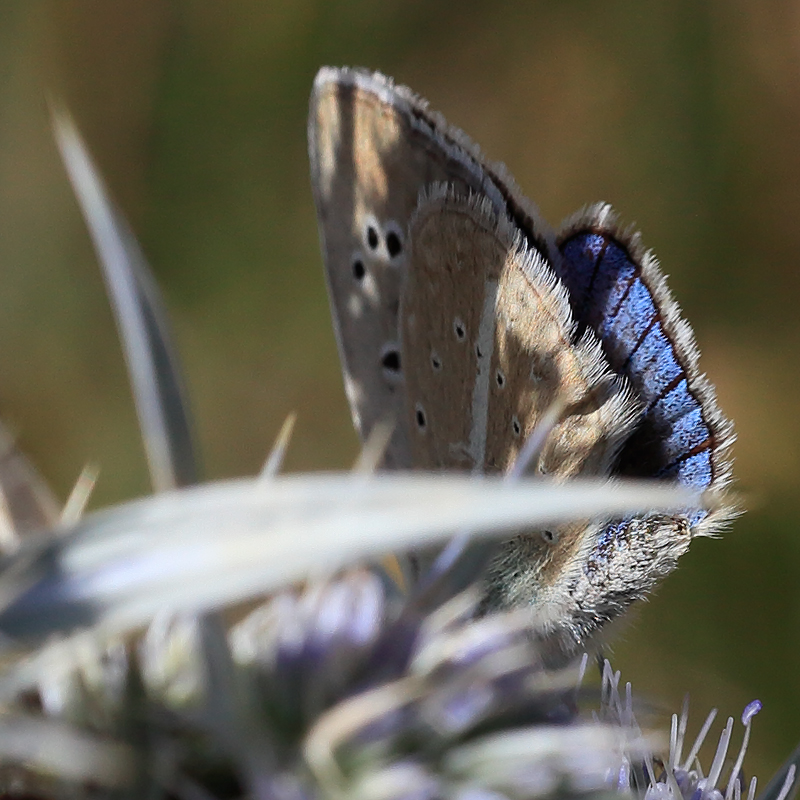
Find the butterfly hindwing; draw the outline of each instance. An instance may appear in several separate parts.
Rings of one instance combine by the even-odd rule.
[[[612,370],[625,377],[643,403],[642,419],[620,453],[616,473],[627,476],[672,479],[697,489],[721,489],[729,482],[731,470],[729,451],[733,436],[732,427],[718,408],[713,388],[698,369],[698,352],[691,328],[683,318],[653,255],[643,249],[638,235],[620,229],[609,205],[596,205],[565,223],[558,238],[561,254],[560,277],[568,289],[573,313],[579,325],[593,330],[600,339]],[[696,514],[690,521],[698,534],[711,530],[728,512],[720,509],[715,515]]]
[[[401,302],[401,349],[406,366],[407,418],[415,466],[431,469],[506,470],[516,459],[521,446],[554,404],[564,409],[532,469],[559,481],[580,475],[605,476],[614,469],[617,453],[641,418],[641,404],[612,370],[592,330],[578,334],[567,292],[548,264],[526,246],[520,231],[479,197],[463,197],[441,185],[422,198],[409,227],[408,275]],[[684,522],[665,517],[628,519],[611,525],[582,521],[544,531],[526,531],[504,544],[489,569],[484,607],[529,606],[532,625],[543,634],[556,661],[580,647],[674,567],[691,538]]]
[[[520,231],[481,197],[464,197],[442,184],[423,197],[410,225],[408,273],[400,308],[402,357],[406,366],[407,424],[411,431],[414,465],[425,468],[465,469],[484,472],[506,471],[514,462],[523,443],[555,403],[564,409],[535,467],[538,472],[562,479],[580,474],[607,475],[619,448],[637,419],[638,405],[621,380],[614,378],[592,333],[577,345],[572,341],[574,326],[567,296],[551,268],[537,252],[528,248]]]

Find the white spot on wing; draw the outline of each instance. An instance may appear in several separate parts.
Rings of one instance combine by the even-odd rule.
[[[350,303],[356,300],[361,304],[353,307],[353,314],[359,316],[363,311],[363,307],[365,301],[374,307],[378,305],[380,297],[379,287],[372,270],[368,270],[359,284],[355,287],[348,300],[348,309],[350,309]]]
[[[347,309],[348,313],[351,317],[356,319],[362,316],[364,309],[364,301],[361,294],[351,293],[347,302]]]

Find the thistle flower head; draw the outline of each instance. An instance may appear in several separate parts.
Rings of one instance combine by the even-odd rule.
[[[278,592],[227,630],[216,617],[155,619],[136,648],[114,647],[86,660],[67,682],[42,675],[37,691],[45,712],[100,734],[116,733],[128,748],[128,760],[138,763],[157,786],[234,787],[223,796],[237,796],[242,790],[295,797],[359,797],[365,800],[446,796],[575,797],[607,791],[609,775],[644,757],[649,745],[640,732],[615,720],[602,721],[580,713],[575,671],[546,672],[528,631],[526,615],[517,612],[475,617],[479,593],[467,590],[426,612],[393,594],[376,571],[356,567],[329,579]],[[157,749],[122,733],[133,719]],[[89,720],[86,708],[104,709]]]

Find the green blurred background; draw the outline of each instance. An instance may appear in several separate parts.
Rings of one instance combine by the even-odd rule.
[[[107,180],[141,238],[171,311],[191,393],[208,478],[254,473],[260,467],[283,418],[294,409],[300,416],[288,460],[289,469],[345,468],[358,452],[343,393],[328,311],[309,186],[305,137],[307,98],[316,69],[326,63],[368,65],[410,85],[508,167],[553,223],[592,200],[609,200],[657,252],[701,344],[704,368],[718,387],[721,404],[738,425],[737,476],[749,512],[722,541],[698,541],[676,574],[617,637],[613,662],[640,692],[671,711],[691,691],[695,730],[711,705],[736,716],[753,696],[766,704],[757,720],[748,771],[766,778],[800,738],[800,531],[797,524],[800,423],[797,413],[800,273],[800,10],[798,2],[729,0],[467,0],[458,4],[419,0],[240,0],[234,2],[131,0],[7,1],[0,5],[0,414],[63,498],[87,460],[102,466],[94,507],[148,492],[148,482],[119,345],[92,250],[51,141],[44,93],[62,96],[74,111]]]

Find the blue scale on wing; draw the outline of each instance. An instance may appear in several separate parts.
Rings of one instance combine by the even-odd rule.
[[[713,436],[699,400],[690,390],[685,371],[689,368],[684,347],[668,334],[663,310],[657,306],[650,287],[642,276],[642,270],[624,246],[609,232],[588,230],[575,232],[560,244],[564,262],[561,277],[569,291],[572,310],[579,325],[578,336],[589,326],[598,334],[613,370],[626,376],[644,404],[642,420],[620,453],[617,473],[631,476],[672,478],[695,488],[707,488],[714,478],[712,459]]]

